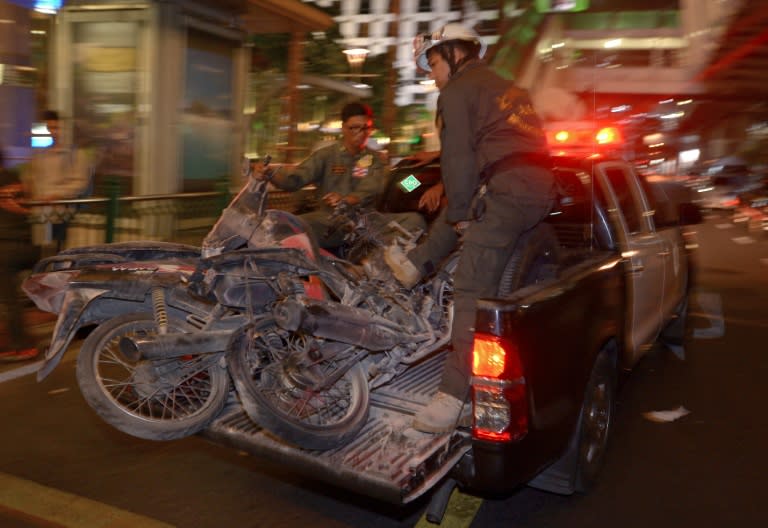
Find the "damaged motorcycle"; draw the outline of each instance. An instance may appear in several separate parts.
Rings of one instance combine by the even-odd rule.
[[[45,378],[54,369],[81,328],[92,328],[77,356],[77,382],[86,401],[101,418],[124,433],[152,440],[172,440],[202,431],[222,410],[230,397],[237,398],[250,418],[285,441],[309,449],[332,449],[355,437],[368,417],[369,391],[393,379],[410,365],[430,355],[448,343],[452,316],[451,273],[455,257],[413,290],[403,291],[395,282],[370,278],[360,266],[323,252],[300,218],[286,211],[266,209],[267,182],[251,180],[232,200],[199,248],[171,243],[122,243],[71,249],[39,262],[22,288],[41,310],[59,314],[38,380]],[[382,245],[368,229],[352,229],[352,238],[367,245]]]

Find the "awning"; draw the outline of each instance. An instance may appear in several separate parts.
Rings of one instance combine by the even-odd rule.
[[[334,22],[332,18],[322,11],[296,0],[247,0],[247,11],[240,17],[249,33],[282,33],[303,32],[324,30],[330,27]]]

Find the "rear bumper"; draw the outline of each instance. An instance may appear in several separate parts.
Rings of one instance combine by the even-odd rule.
[[[499,444],[494,444],[487,442],[473,441],[471,450],[467,451],[454,469],[452,476],[464,486],[482,494],[492,496],[500,496],[510,494],[534,478],[548,465],[554,461],[551,454],[545,453],[538,447],[534,438],[528,437],[519,442]]]

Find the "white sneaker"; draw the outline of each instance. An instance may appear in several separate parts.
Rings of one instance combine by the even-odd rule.
[[[411,289],[421,278],[421,274],[419,271],[398,245],[393,244],[385,248],[384,253],[384,259],[387,264],[400,284],[406,288]]]
[[[422,432],[435,433],[444,433],[452,431],[457,427],[463,404],[462,400],[444,392],[438,392],[426,407],[421,410],[416,414],[412,425],[414,429]]]

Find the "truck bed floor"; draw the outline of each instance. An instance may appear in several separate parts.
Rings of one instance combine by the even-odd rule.
[[[445,354],[440,354],[411,367],[390,383],[372,392],[369,419],[359,435],[348,444],[336,449],[325,451],[316,451],[297,448],[273,436],[250,419],[236,400],[232,401],[218,418],[201,434],[213,442],[234,447],[258,456],[263,456],[313,477],[390,503],[405,504],[415,499],[430,489],[442,479],[469,448],[469,433],[460,429],[451,434],[438,435],[421,433],[410,427],[413,414],[428,402],[439,383]]]

